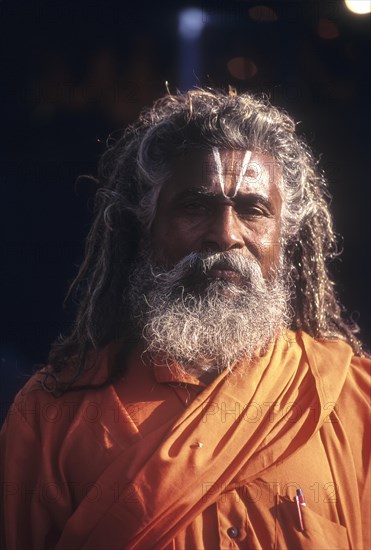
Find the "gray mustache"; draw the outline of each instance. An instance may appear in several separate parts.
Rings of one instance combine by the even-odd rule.
[[[213,268],[228,269],[236,272],[242,276],[250,278],[251,275],[252,265],[256,268],[260,269],[257,263],[253,260],[249,259],[237,252],[223,252],[225,253],[199,254],[199,258],[196,261],[205,274]]]
[[[152,268],[152,273],[159,283],[174,284],[193,276],[202,275],[206,276],[209,271],[214,268],[221,269],[228,269],[234,271],[249,281],[252,280],[260,280],[263,278],[260,266],[257,261],[250,258],[247,258],[237,251],[231,251],[229,252],[214,253],[206,252],[193,252],[181,259],[172,269]]]

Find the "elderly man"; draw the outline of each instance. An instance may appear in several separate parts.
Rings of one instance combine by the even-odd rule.
[[[354,327],[343,319],[325,263],[336,252],[331,219],[326,201],[326,183],[305,143],[296,134],[292,118],[252,95],[196,90],[159,100],[107,150],[101,161],[95,220],[87,240],[86,255],[74,285],[79,297],[79,309],[72,332],[52,346],[49,365],[35,375],[17,396],[2,432],[2,464],[5,548],[74,550],[268,548],[370,549],[368,521],[370,512],[367,457],[369,449],[367,382],[368,365]]]

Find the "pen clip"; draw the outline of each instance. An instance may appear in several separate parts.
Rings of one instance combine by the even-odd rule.
[[[296,490],[296,494],[299,500],[300,505],[305,506],[306,506],[306,501],[305,503],[304,495],[302,489],[301,490],[300,488]]]
[[[296,495],[294,500],[295,500],[297,511],[299,525],[299,529],[300,531],[304,531],[304,526],[302,512],[300,503],[298,495],[297,497]]]

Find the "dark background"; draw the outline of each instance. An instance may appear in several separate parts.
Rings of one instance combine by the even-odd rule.
[[[96,163],[109,133],[125,126],[136,118],[141,108],[166,92],[166,80],[172,92],[196,85],[226,87],[229,83],[241,91],[266,92],[275,105],[285,108],[297,120],[328,176],[336,231],[342,236],[343,256],[332,264],[339,294],[350,316],[360,324],[364,341],[370,346],[369,283],[369,183],[370,69],[369,65],[370,15],[352,15],[340,0],[249,1],[131,2],[76,1],[72,3],[51,0],[47,2],[4,0],[0,2],[1,78],[1,142],[0,155],[2,247],[1,270],[3,297],[1,309],[1,405],[3,413],[35,363],[45,361],[50,344],[60,332],[65,332],[72,319],[72,307],[63,310],[62,302],[82,256],[84,239],[91,220],[91,204],[95,189],[87,180],[75,183],[80,174],[96,174]]]

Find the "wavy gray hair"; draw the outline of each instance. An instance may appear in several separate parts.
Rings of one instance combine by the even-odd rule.
[[[247,149],[267,153],[273,157],[282,170],[284,247],[285,261],[290,267],[291,284],[294,290],[292,305],[294,312],[293,328],[306,330],[314,338],[345,339],[359,355],[363,348],[356,336],[359,327],[343,319],[341,306],[336,297],[333,284],[327,269],[327,261],[337,255],[335,238],[328,202],[329,197],[325,179],[305,141],[296,133],[294,120],[284,112],[272,106],[267,99],[256,97],[248,93],[237,95],[233,90],[228,93],[207,89],[197,89],[175,95],[169,94],[155,102],[152,107],[143,111],[136,123],[128,127],[118,140],[108,140],[108,146],[99,163],[99,189],[96,197],[95,218],[87,239],[85,257],[78,274],[69,291],[77,291],[79,305],[75,324],[70,334],[54,343],[49,358],[52,368],[48,373],[60,391],[69,390],[83,371],[87,353],[128,332],[129,320],[121,299],[127,290],[129,269],[137,254],[140,239],[147,236],[156,213],[157,200],[162,186],[171,174],[172,160],[183,151],[195,148]],[[74,378],[62,386],[58,375],[69,357],[77,354],[80,358]],[[45,388],[51,387],[45,379]]]

